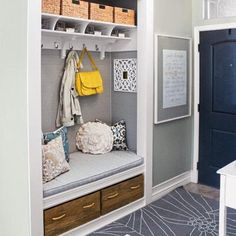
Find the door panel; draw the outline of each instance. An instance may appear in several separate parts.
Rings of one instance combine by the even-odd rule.
[[[227,165],[229,162],[233,162],[235,160],[236,146],[236,133],[222,131],[220,130],[212,130],[212,158],[210,164],[214,167],[219,169],[223,166]]]
[[[236,95],[235,97],[236,91],[236,72],[235,68],[236,64],[236,42],[223,42],[213,46],[213,53],[214,51],[213,58],[214,63],[213,72],[213,111],[218,112],[231,113],[236,114]]]
[[[216,187],[219,187],[219,177],[216,173],[217,170],[228,164],[236,159],[236,29],[231,30],[224,30],[204,32],[200,34],[200,100],[201,107],[200,114],[200,143],[199,182],[205,184]]]

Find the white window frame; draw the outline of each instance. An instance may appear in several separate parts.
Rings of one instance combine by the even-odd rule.
[[[236,17],[236,8],[235,11],[235,15],[230,16],[224,15],[226,16],[219,16],[219,12],[218,5],[219,4],[221,0],[202,0],[203,10],[203,19],[207,20],[214,19],[225,18]],[[216,12],[216,17],[212,17],[210,16],[211,12],[211,4],[215,4],[217,5],[216,8],[217,14]]]

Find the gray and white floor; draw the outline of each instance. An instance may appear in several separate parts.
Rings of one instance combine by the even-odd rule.
[[[201,185],[191,184],[186,185],[186,186],[178,188],[160,199],[137,211],[121,219],[114,222],[91,234],[91,236],[169,236],[218,236],[219,212],[219,190]],[[227,218],[227,236],[236,236],[236,211],[229,208]]]

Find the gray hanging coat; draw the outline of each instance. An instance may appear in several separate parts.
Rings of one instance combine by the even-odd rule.
[[[77,64],[79,57],[77,53],[78,52],[72,51],[68,54],[68,56],[66,60],[64,72],[62,79],[60,93],[58,109],[56,124],[57,127],[64,126],[68,127],[73,126],[76,124],[82,124],[83,120],[79,101],[79,98],[75,88],[75,78],[77,70]]]

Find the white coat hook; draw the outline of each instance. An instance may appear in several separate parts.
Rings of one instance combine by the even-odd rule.
[[[59,47],[59,43],[58,42],[54,42],[54,46],[57,50]]]
[[[67,48],[65,42],[63,42],[61,48],[61,59],[65,59],[66,58],[66,54]]]
[[[106,49],[104,45],[101,49],[100,54],[100,60],[104,60],[105,58],[105,49]]]
[[[104,60],[105,58],[105,50],[101,50],[100,55],[100,60]]]
[[[74,48],[72,44],[69,44],[69,50],[73,50],[73,48]]]

